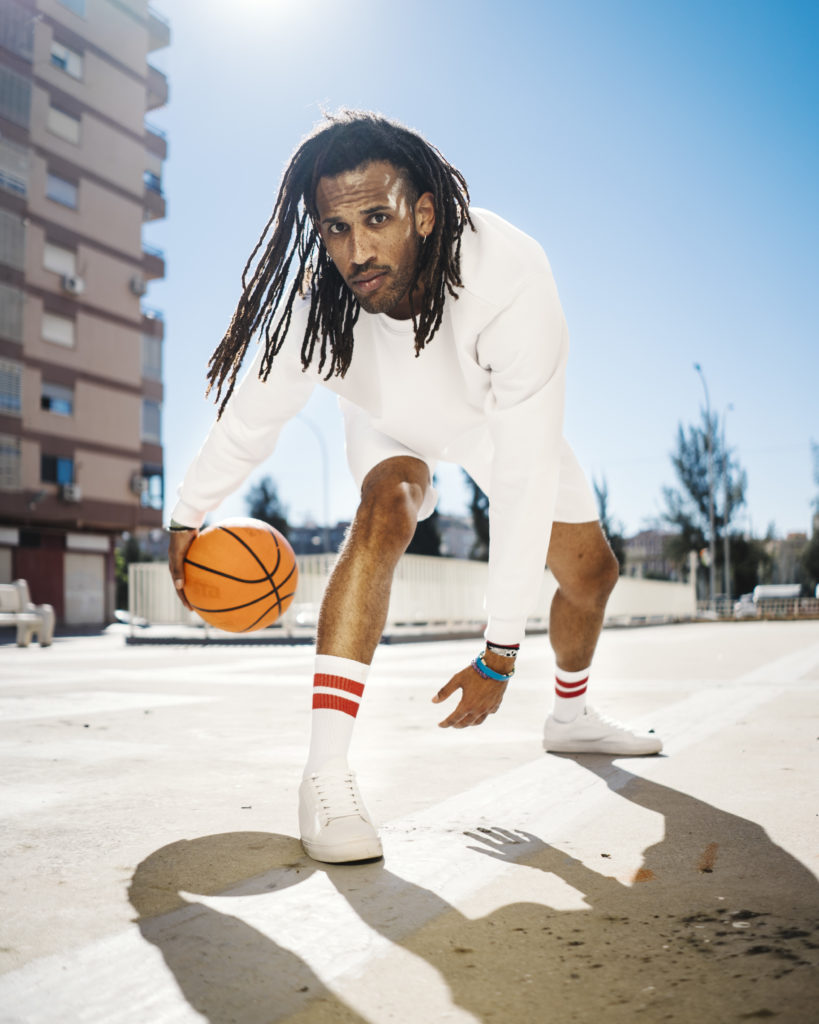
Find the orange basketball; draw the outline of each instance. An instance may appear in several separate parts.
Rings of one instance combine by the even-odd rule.
[[[260,520],[235,517],[204,529],[192,542],[185,559],[185,595],[196,612],[211,625],[230,632],[250,632],[270,626],[283,613],[293,600],[298,579],[298,570],[293,550],[286,538],[272,526]]]

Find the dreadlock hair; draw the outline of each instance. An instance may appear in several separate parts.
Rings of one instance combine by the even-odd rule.
[[[456,287],[461,287],[460,258],[462,232],[467,223],[475,230],[469,215],[469,192],[464,177],[434,146],[403,126],[372,113],[345,110],[326,118],[297,149],[285,169],[273,212],[242,273],[243,292],[227,332],[209,362],[207,394],[215,387],[220,416],[232,393],[252,335],[259,329],[266,343],[259,376],[265,381],[289,329],[295,299],[300,295],[310,296],[310,309],[301,351],[302,368],[306,370],[318,352],[318,368],[326,380],[335,375],[343,377],[350,365],[353,349],[353,330],[360,312],[359,303],[326,253],[317,228],[316,189],[321,177],[333,177],[374,161],[387,161],[406,176],[414,201],[426,191],[434,195],[435,226],[421,248],[410,297],[417,356],[441,325],[446,294],[457,300]],[[418,312],[412,304],[412,292],[421,280],[425,286]]]

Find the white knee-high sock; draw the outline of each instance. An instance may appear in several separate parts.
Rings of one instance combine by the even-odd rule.
[[[555,701],[553,715],[558,722],[568,723],[572,721],[584,712],[586,704],[586,692],[590,668],[575,672],[568,672],[557,666],[556,672]]]
[[[354,661],[329,655],[317,655],[315,659],[311,724],[311,739],[304,776],[320,770],[328,761],[338,759],[346,760],[353,732],[353,728],[370,666]]]

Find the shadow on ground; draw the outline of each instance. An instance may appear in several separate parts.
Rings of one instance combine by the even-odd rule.
[[[815,877],[754,823],[656,783],[632,775],[603,757],[582,757],[576,763],[603,778],[616,795],[660,814],[665,818],[665,838],[645,850],[642,865],[628,884],[603,874],[511,824],[466,834],[463,857],[487,856],[556,875],[583,894],[589,909],[561,912],[540,903],[516,902],[476,919],[467,918],[436,893],[393,875],[382,863],[339,867],[318,865],[304,857],[297,839],[255,832],[215,835],[165,846],[139,865],[129,891],[143,936],[159,948],[188,1002],[212,1024],[266,1024],[285,1019],[306,1024],[351,1024],[365,1020],[335,995],[301,958],[237,918],[207,908],[189,895],[264,895],[272,902],[267,918],[274,921],[276,895],[322,870],[354,911],[372,929],[434,967],[448,985],[453,1003],[486,1024],[562,1024],[566,1022],[701,1021],[717,1024],[770,1019],[782,1024],[812,1020],[819,992],[815,968],[819,946],[819,886]],[[413,1021],[413,979],[407,978],[405,1022]],[[276,933],[286,942],[287,922],[277,922]],[[608,800],[605,812],[617,814],[616,803]]]

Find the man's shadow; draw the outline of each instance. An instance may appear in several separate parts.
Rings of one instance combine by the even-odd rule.
[[[338,1000],[302,959],[240,919],[209,908],[194,896],[263,896],[270,897],[310,877],[318,865],[304,856],[299,840],[287,836],[254,832],[237,832],[178,841],[156,851],[138,865],[127,894],[138,915],[136,921],[144,938],[159,949],[188,1003],[212,1024],[267,1024],[290,1016],[317,999],[328,1005],[329,1019],[347,1024],[363,1024],[363,1019]]]
[[[306,963],[282,946],[236,919],[195,904],[172,909],[180,891],[239,894],[268,893],[273,919],[276,892],[321,870],[367,926],[434,967],[449,986],[453,1002],[483,1022],[631,1021],[636,1014],[720,1022],[776,1016],[779,1022],[809,1020],[819,991],[809,968],[816,963],[819,887],[815,878],[801,863],[774,843],[759,825],[614,766],[610,757],[577,757],[577,764],[601,777],[618,796],[664,816],[665,836],[643,853],[643,864],[624,879],[605,874],[605,850],[600,853],[600,869],[513,826],[467,832],[463,869],[476,854],[556,875],[581,893],[589,909],[560,912],[540,902],[512,902],[476,919],[463,914],[437,893],[395,876],[381,865],[320,866],[304,858],[295,839],[259,834],[208,837],[160,850],[138,868],[131,890],[133,904],[161,917],[140,916],[143,935],[159,947],[190,1003],[213,1024],[270,1022],[284,1018],[318,998],[333,1012],[326,1019],[357,1022],[363,1019],[333,995]],[[233,870],[226,882],[214,868],[231,849]],[[407,987],[407,1021],[422,1020],[414,1015],[410,980]],[[255,851],[239,866],[234,855],[250,843]],[[277,937],[286,942],[288,921],[277,922]],[[617,815],[617,805],[604,801],[605,814]]]

